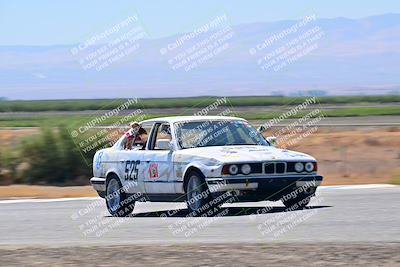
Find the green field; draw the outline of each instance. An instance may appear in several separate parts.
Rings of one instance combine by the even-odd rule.
[[[12,116],[0,117],[0,127],[26,127],[55,126],[64,125],[70,128],[78,127],[85,124],[97,116],[81,115],[38,115],[40,116],[18,117]],[[338,117],[361,116],[397,115],[400,115],[400,106],[383,106],[381,107],[365,107],[343,108],[320,110],[325,117]],[[279,117],[283,112],[272,111],[274,112],[250,112],[236,113],[237,116],[250,120],[266,120]],[[113,116],[99,123],[98,125],[109,125],[121,121],[125,116]],[[183,114],[167,114],[163,113],[161,114],[146,114],[146,119],[158,117],[181,115]],[[300,112],[291,118],[298,118],[303,116],[310,111],[305,112]]]
[[[18,101],[0,101],[0,112],[17,112],[24,111],[28,112],[43,111],[71,111],[94,110],[108,110],[116,107],[127,101],[127,99],[85,99],[83,100],[52,100]],[[212,96],[205,96],[201,97],[173,98],[162,98],[138,99],[138,103],[130,106],[131,109],[138,108],[167,108],[190,107],[205,107],[213,103],[220,97]],[[243,96],[239,97],[227,97],[227,103],[220,106],[274,106],[293,105],[303,103],[308,97],[252,96]],[[386,95],[384,96],[333,96],[317,97],[317,102],[321,104],[341,104],[364,103],[400,103],[400,95],[393,96]]]

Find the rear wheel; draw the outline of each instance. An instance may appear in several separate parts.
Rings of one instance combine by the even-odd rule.
[[[120,217],[124,217],[130,214],[134,210],[135,201],[129,197],[127,195],[124,191],[121,183],[118,177],[114,176],[111,176],[110,179],[107,179],[106,188],[106,198],[105,196],[107,208],[109,212],[112,216]]]

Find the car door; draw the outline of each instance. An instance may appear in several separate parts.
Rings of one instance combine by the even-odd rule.
[[[173,156],[173,150],[169,149],[169,147],[160,147],[159,144],[164,143],[164,144],[171,140],[171,136],[170,125],[167,123],[156,123],[153,127],[151,136],[146,149],[143,154],[143,158],[145,166],[144,179],[144,185],[146,194],[150,195],[169,194],[174,194],[175,190],[173,176],[173,166],[172,162]]]
[[[139,150],[120,150],[119,153],[119,161],[118,163],[119,175],[121,182],[124,187],[125,192],[129,193],[133,193],[144,192],[144,178],[143,176],[145,165],[143,161],[143,153]]]

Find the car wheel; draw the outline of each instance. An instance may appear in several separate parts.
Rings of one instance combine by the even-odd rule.
[[[186,191],[186,201],[189,211],[194,215],[198,215],[204,213],[208,209],[207,205],[209,205],[210,195],[207,186],[202,177],[198,172],[192,172],[190,175]]]
[[[305,208],[309,203],[311,199],[312,195],[308,194],[299,194],[296,198],[286,199],[288,200],[282,199],[282,201],[286,208],[290,209],[291,210],[299,210]]]
[[[105,196],[107,208],[109,212],[112,216],[120,217],[124,217],[128,215],[133,212],[135,201],[130,199],[127,195],[123,190],[122,185],[118,177],[114,176],[107,180],[106,187],[106,198]]]

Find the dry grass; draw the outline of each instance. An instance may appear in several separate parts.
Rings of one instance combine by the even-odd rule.
[[[358,127],[345,129],[337,128],[321,128],[315,133],[305,138],[294,146],[289,148],[295,150],[310,154],[319,160],[319,171],[324,177],[324,185],[351,184],[382,183],[388,183],[392,182],[393,174],[394,170],[400,166],[400,129],[388,128],[379,128]]]

